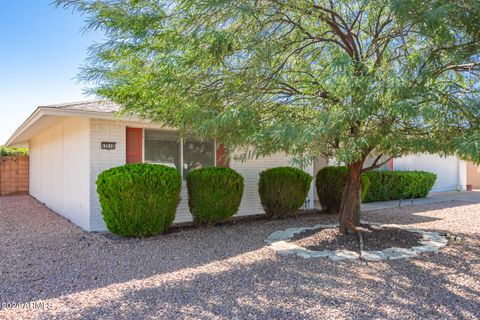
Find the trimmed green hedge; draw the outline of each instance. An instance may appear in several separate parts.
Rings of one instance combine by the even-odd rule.
[[[260,173],[259,190],[260,199],[267,216],[274,218],[286,216],[296,212],[305,202],[310,186],[312,178],[310,175],[299,169],[291,167],[278,167],[265,170]]]
[[[215,167],[203,168],[190,171],[187,176],[188,200],[190,210],[196,224],[211,224],[219,222],[229,218],[235,214],[239,208],[243,194],[244,186],[244,179],[240,174],[229,168]]]
[[[383,201],[403,199],[418,198],[426,197],[432,188],[436,180],[436,175],[432,173],[423,171],[372,171],[365,174],[370,179],[370,187],[364,198],[364,202]]]
[[[316,178],[316,188],[319,201],[326,213],[339,212],[344,189],[348,173],[347,167],[339,167],[327,166],[318,171]],[[364,199],[370,185],[369,178],[363,175],[361,180],[362,184],[361,188],[362,194],[362,199]]]
[[[112,233],[123,236],[129,236],[142,237],[159,234],[165,231],[175,218],[176,209],[180,201],[181,179],[179,172],[174,168],[153,164],[129,164],[104,171],[97,177],[97,190],[102,210],[103,217],[107,227]]]

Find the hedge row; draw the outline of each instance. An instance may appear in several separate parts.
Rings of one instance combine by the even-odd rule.
[[[175,168],[152,164],[130,164],[101,172],[97,180],[97,189],[104,219],[107,227],[112,233],[124,236],[134,236],[141,237],[159,234],[165,231],[174,220],[177,207],[180,201],[180,194],[182,182],[179,172]],[[237,213],[243,196],[244,181],[241,175],[229,168],[203,168],[190,171],[187,177],[187,184],[190,210],[196,224],[214,224],[225,220]],[[304,205],[313,178],[300,169],[289,167],[277,167],[260,172],[259,189],[260,200],[268,217],[275,218],[288,216],[296,213]],[[364,202],[425,197],[431,189],[436,179],[433,173],[413,171],[411,172],[369,172],[362,177],[362,197]],[[325,167],[318,172],[316,182],[318,197],[323,208],[328,212],[335,212],[339,210],[346,179],[348,173],[346,167]]]
[[[383,201],[403,199],[420,198],[426,197],[432,188],[436,180],[436,175],[432,173],[423,171],[372,171],[365,174],[368,178],[370,182],[370,186],[364,198],[364,202]]]
[[[436,180],[436,175],[432,173],[423,171],[371,171],[362,175],[362,202],[384,201],[426,197],[432,188]],[[345,184],[348,172],[346,167],[324,167],[317,174],[316,180],[317,192],[320,204],[328,212],[338,212],[339,210]]]
[[[123,236],[131,236],[142,237],[159,234],[165,231],[174,220],[177,207],[180,201],[180,194],[182,181],[180,175],[176,169],[160,165],[150,164],[131,164],[114,168],[102,172],[97,179],[97,189],[102,210],[103,217],[107,227],[112,233]],[[190,210],[196,224],[214,224],[225,220],[237,213],[243,196],[244,182],[243,177],[232,169],[226,168],[203,168],[190,171],[187,176],[188,200]],[[273,217],[280,217],[294,213],[304,204],[310,185],[312,177],[301,170],[287,167],[264,170],[260,175],[259,190],[262,204],[268,216]]]

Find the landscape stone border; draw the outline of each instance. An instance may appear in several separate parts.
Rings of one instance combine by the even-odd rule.
[[[312,227],[304,227],[290,228],[280,231],[276,231],[269,235],[265,242],[275,251],[279,254],[295,254],[306,259],[313,258],[327,257],[333,261],[350,260],[354,260],[359,259],[369,261],[379,261],[388,260],[407,259],[415,257],[419,254],[426,252],[437,253],[439,249],[445,247],[448,243],[447,235],[438,232],[424,231],[420,229],[392,224],[384,224],[371,222],[361,221],[361,224],[368,225],[373,225],[381,227],[394,227],[421,234],[423,238],[419,241],[422,246],[416,246],[409,248],[402,248],[390,247],[380,251],[361,251],[361,255],[357,252],[348,250],[326,250],[318,251],[310,250],[290,242],[295,235],[307,230],[339,228],[339,224],[319,224]]]

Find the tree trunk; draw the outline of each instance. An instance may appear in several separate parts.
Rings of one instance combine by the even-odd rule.
[[[345,234],[356,234],[356,216],[357,202],[359,199],[360,190],[361,186],[361,178],[364,160],[359,160],[359,161],[352,163],[348,165],[348,174],[342,198],[342,201],[340,209],[340,225],[339,232]]]
[[[360,225],[361,217],[361,210],[362,194],[361,185],[359,190],[356,203],[355,216],[356,226],[358,226]]]

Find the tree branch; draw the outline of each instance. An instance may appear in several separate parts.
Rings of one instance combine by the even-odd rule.
[[[392,156],[390,157],[386,160],[380,163],[378,163],[378,162],[383,155],[384,154],[380,154],[375,160],[371,166],[366,168],[364,168],[362,169],[362,173],[367,172],[372,170],[377,169],[381,167],[387,163],[391,160],[395,158],[395,156]]]

